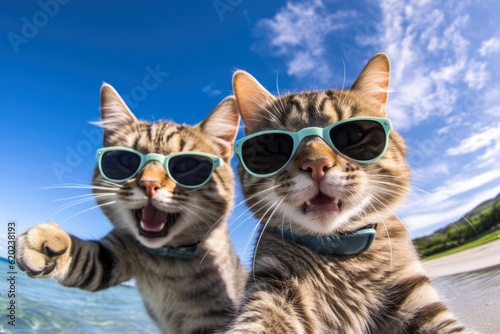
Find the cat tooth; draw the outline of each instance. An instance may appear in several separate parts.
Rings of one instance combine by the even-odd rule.
[[[334,198],[333,200],[333,204],[337,206],[338,206],[339,200],[338,198]]]
[[[305,204],[308,206],[312,205],[311,204],[311,201],[310,200],[306,200]]]

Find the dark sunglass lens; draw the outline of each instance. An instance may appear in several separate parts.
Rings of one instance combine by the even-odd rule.
[[[168,165],[169,171],[172,178],[179,183],[186,186],[197,186],[203,184],[211,175],[213,167],[213,163],[210,158],[194,155],[179,155],[181,156],[176,156],[170,159]]]
[[[284,166],[290,158],[293,150],[293,139],[290,135],[279,133],[270,133],[251,138],[245,141],[242,146],[242,159],[247,168],[254,173],[257,174],[263,175],[275,172]]]
[[[103,154],[101,161],[101,169],[103,174],[107,177],[114,180],[122,180],[126,179],[130,177],[138,170],[141,160],[140,156],[136,153],[127,151],[116,150],[114,151],[108,151]]]
[[[343,154],[348,157],[356,160],[365,161],[371,160],[377,158],[384,150],[386,142],[386,138],[385,131],[382,125],[378,122],[370,120],[358,120],[356,121],[346,122],[335,127],[330,130],[330,137],[335,147]]]

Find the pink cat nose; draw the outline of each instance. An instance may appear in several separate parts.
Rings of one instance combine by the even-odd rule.
[[[309,171],[311,173],[311,177],[314,181],[319,182],[325,175],[325,173],[327,169],[332,167],[333,166],[331,161],[330,160],[326,158],[321,158],[323,159],[311,160],[306,160],[302,166],[301,169],[305,171]]]
[[[142,188],[144,188],[146,194],[149,199],[151,199],[155,194],[157,190],[161,188],[161,183],[158,181],[141,180],[139,183]]]

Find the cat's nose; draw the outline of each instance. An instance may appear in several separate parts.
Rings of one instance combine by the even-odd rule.
[[[327,170],[333,166],[332,161],[331,163],[330,159],[324,158],[320,158],[322,159],[310,160],[306,160],[302,166],[301,169],[303,170],[311,173],[311,177],[314,181],[319,182],[324,177]]]
[[[141,180],[139,183],[140,187],[142,187],[144,189],[147,196],[150,199],[154,196],[157,190],[161,188],[161,184],[159,181],[153,180]]]

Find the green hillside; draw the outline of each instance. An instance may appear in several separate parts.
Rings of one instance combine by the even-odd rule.
[[[413,242],[418,250],[425,258],[435,254],[444,252],[453,249],[470,242],[478,239],[496,230],[500,229],[500,194],[495,198],[485,201],[472,210],[459,220],[444,227],[436,231],[432,234],[424,237],[414,239]],[[488,240],[492,241],[494,239],[488,238],[481,240]]]

